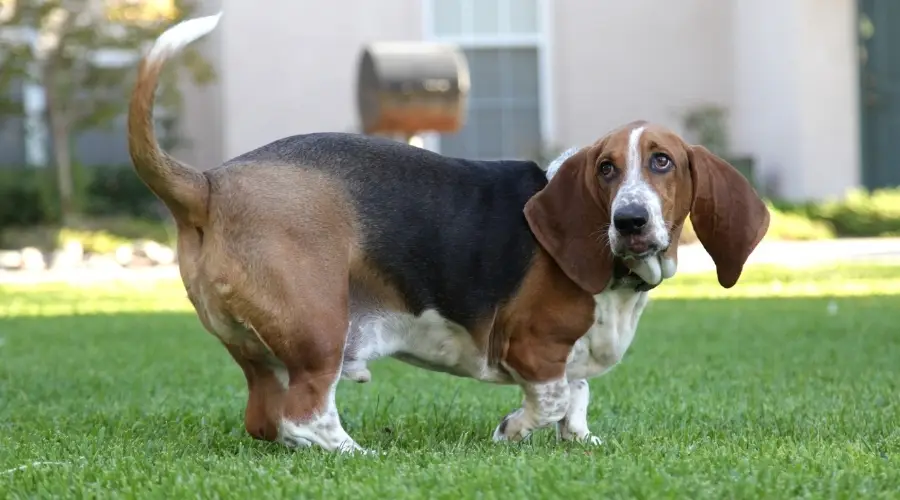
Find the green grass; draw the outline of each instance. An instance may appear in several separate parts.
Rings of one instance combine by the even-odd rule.
[[[493,445],[489,436],[501,417],[521,401],[516,388],[492,386],[410,368],[389,359],[374,364],[374,382],[361,385],[342,382],[337,398],[346,429],[362,444],[384,453],[377,457],[346,457],[315,450],[293,451],[250,439],[242,429],[246,389],[242,374],[216,341],[200,328],[178,283],[143,285],[0,287],[0,498],[100,497],[211,498],[602,498],[606,497],[751,498],[899,498],[900,489],[900,267],[856,265],[795,271],[751,267],[733,290],[719,290],[712,275],[684,275],[656,290],[631,350],[621,366],[591,383],[590,424],[606,443],[597,449],[557,443],[549,429],[518,445]]]

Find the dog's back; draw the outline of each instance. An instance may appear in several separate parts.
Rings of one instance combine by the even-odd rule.
[[[345,198],[353,212],[347,214],[358,227],[360,250],[400,292],[407,308],[416,315],[431,307],[468,328],[487,308],[513,293],[535,250],[535,242],[521,211],[529,198],[547,184],[545,173],[532,161],[477,161],[448,157],[391,140],[344,133],[318,133],[284,138],[239,156],[209,172],[213,198],[253,200],[266,204],[264,198],[279,199],[270,209],[297,211],[293,219],[315,217],[309,209],[334,202],[319,199],[324,191]],[[231,177],[241,178],[242,193],[230,193]],[[322,221],[322,232],[339,230]],[[250,188],[255,194],[242,192]]]

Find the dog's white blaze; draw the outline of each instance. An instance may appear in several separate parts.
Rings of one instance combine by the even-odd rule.
[[[396,312],[376,311],[366,311],[353,315],[344,358],[345,368],[341,371],[344,378],[361,382],[369,381],[370,375],[365,363],[383,357],[392,357],[421,368],[489,382],[509,383],[510,379],[499,370],[489,367],[483,348],[476,345],[470,333],[463,327],[441,316],[436,310],[428,309],[418,316]]]
[[[147,55],[148,60],[157,60],[164,59],[179,51],[191,43],[199,39],[213,31],[216,27],[222,15],[221,10],[218,14],[186,20],[174,25],[163,32],[156,40],[153,46]]]
[[[635,184],[641,182],[640,172],[642,163],[641,158],[640,143],[640,139],[645,129],[644,127],[637,127],[630,132],[629,136],[627,160],[626,161],[626,171],[625,184]]]
[[[632,343],[641,315],[648,301],[648,293],[639,292],[626,288],[619,289],[608,289],[594,297],[595,303],[594,323],[585,335],[577,341],[570,353],[567,363],[567,375],[569,380],[586,379],[602,375],[619,363]]]

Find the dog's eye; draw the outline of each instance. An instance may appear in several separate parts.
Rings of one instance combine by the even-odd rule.
[[[616,169],[612,162],[604,161],[599,164],[599,172],[602,177],[607,178],[612,177],[615,173]]]
[[[663,153],[655,153],[651,158],[650,165],[652,170],[662,173],[671,170],[674,165],[669,156]]]

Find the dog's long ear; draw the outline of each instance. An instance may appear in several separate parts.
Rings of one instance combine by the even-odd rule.
[[[610,221],[608,200],[603,199],[606,195],[598,189],[593,166],[588,164],[588,157],[586,148],[571,156],[561,165],[546,187],[528,201],[524,209],[525,216],[535,237],[568,277],[580,287],[591,294],[598,294],[607,287],[613,272],[613,260],[606,233]]]
[[[722,287],[731,288],[738,280],[748,257],[766,234],[770,220],[770,214],[765,204],[745,177],[732,166],[702,146],[688,146],[693,190],[693,200],[691,210],[691,221],[699,240],[716,265],[718,280]]]

